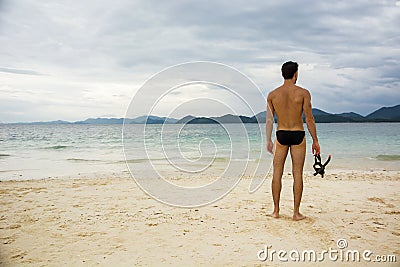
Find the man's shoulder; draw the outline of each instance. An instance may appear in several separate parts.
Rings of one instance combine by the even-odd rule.
[[[295,86],[296,88],[302,91],[308,91],[308,90],[300,86],[296,85]]]
[[[273,98],[279,88],[279,87],[274,89],[268,93],[268,99],[269,99]]]
[[[305,95],[309,95],[310,94],[308,90],[302,87],[296,85],[297,88],[300,93]]]
[[[280,92],[278,91],[284,86],[280,86],[276,88],[269,92],[269,95],[274,95]]]

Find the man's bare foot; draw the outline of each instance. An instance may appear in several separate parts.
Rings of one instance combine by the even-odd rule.
[[[277,219],[279,218],[279,212],[273,212],[270,216]]]
[[[296,221],[302,220],[306,218],[307,217],[301,214],[302,213],[298,213],[293,215],[293,220]]]

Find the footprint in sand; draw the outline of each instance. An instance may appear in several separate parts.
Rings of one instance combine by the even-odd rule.
[[[99,234],[99,232],[82,232],[77,234],[79,235],[77,236],[82,237],[88,237],[92,236],[96,234]]]
[[[14,242],[15,240],[15,239],[11,237],[8,237],[4,238],[3,244],[10,244]]]
[[[383,199],[376,197],[369,197],[368,200],[374,202],[386,205],[388,208],[392,208],[395,206],[389,203],[386,203]]]
[[[23,259],[27,254],[26,252],[22,252],[22,251],[18,253],[13,255],[14,256],[9,257],[12,259],[16,259],[18,258]]]
[[[394,215],[399,215],[400,213],[400,211],[386,211],[385,214]]]
[[[369,197],[368,200],[374,202],[381,203],[382,204],[386,204],[381,198],[373,197]]]
[[[6,229],[17,229],[21,227],[21,225],[19,224],[13,224],[7,227],[4,228]]]
[[[381,226],[385,226],[385,224],[378,221],[373,221],[373,223]]]

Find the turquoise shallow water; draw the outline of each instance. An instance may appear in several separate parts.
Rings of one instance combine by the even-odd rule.
[[[119,176],[128,174],[122,147],[122,125],[0,125],[0,179],[35,179],[52,177],[103,176],[114,175]],[[147,125],[145,134],[139,125],[127,125],[124,132],[127,156],[130,163],[139,169],[149,158],[159,170],[176,174],[181,168],[187,171],[198,171],[208,166],[207,171],[213,172],[213,167],[218,167],[214,171],[220,171],[227,163],[245,161],[265,164],[267,169],[272,156],[265,152],[265,125],[246,124],[244,129],[240,124],[216,125],[193,125],[163,125]],[[333,159],[328,168],[335,169],[360,170],[380,169],[400,170],[400,123],[349,123],[347,124],[318,124],[317,129],[322,151],[322,158],[332,153]],[[310,137],[307,133],[308,148],[306,170],[311,169],[312,162]],[[141,149],[144,141],[146,152]]]

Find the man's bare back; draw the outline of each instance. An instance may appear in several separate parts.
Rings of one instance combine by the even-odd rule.
[[[293,84],[284,84],[277,88],[270,93],[268,99],[268,103],[274,110],[278,117],[278,130],[304,130],[302,117],[304,100],[309,95],[308,91],[300,87]]]
[[[282,184],[281,180],[287,155],[290,149],[292,161],[292,172],[294,180],[293,187],[294,199],[293,220],[301,220],[305,218],[299,211],[303,188],[303,171],[306,149],[306,143],[302,115],[304,111],[307,126],[313,141],[312,150],[315,155],[320,153],[314,118],[312,114],[311,97],[309,91],[296,85],[298,74],[298,65],[294,62],[287,62],[282,67],[282,75],[284,78],[284,84],[269,93],[267,101],[268,106],[267,111],[266,131],[267,137],[267,150],[272,153],[274,147],[273,174],[272,185],[271,183],[274,205],[274,210],[272,214],[273,218],[279,218],[280,206],[279,208],[280,195]],[[272,141],[272,128],[274,113],[278,117],[277,140],[274,145]]]

